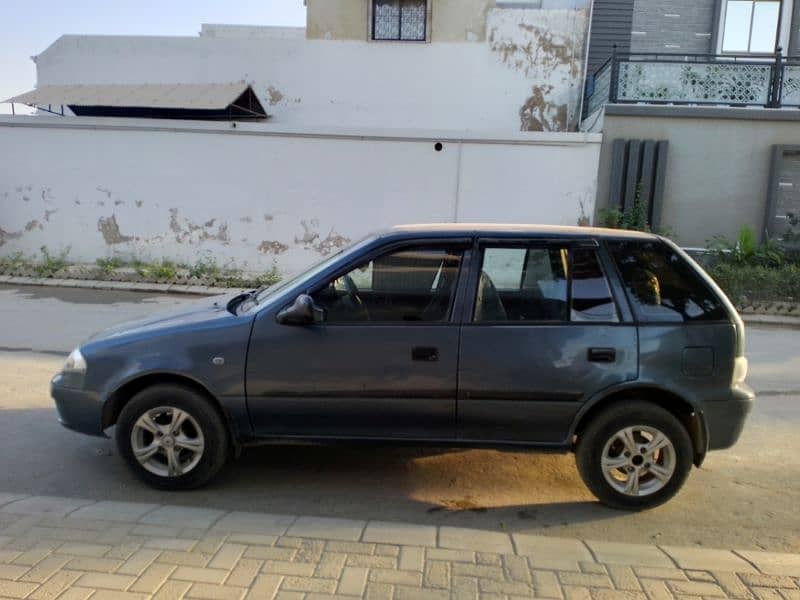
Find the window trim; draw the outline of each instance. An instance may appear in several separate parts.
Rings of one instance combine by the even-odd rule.
[[[773,57],[779,46],[784,56],[788,55],[792,31],[792,16],[794,0],[779,0],[779,9],[775,48],[770,52],[729,52],[723,51],[725,32],[725,25],[728,3],[732,0],[718,0],[718,5],[715,15],[715,29],[713,33],[715,37],[714,51],[719,56],[734,56]],[[751,15],[751,28],[748,43],[752,43],[752,28],[753,20]],[[751,0],[756,3],[770,0]]]
[[[476,238],[472,253],[473,265],[465,286],[467,295],[464,300],[461,320],[462,326],[487,327],[578,327],[593,326],[631,326],[630,313],[627,306],[621,307],[623,300],[618,296],[616,288],[618,275],[616,270],[609,270],[607,258],[603,246],[594,238],[490,238]],[[480,273],[483,267],[484,251],[487,247],[528,249],[538,247],[551,247],[557,245],[568,249],[567,296],[567,320],[513,321],[491,321],[475,322],[474,317]],[[571,317],[572,285],[572,251],[575,247],[594,250],[600,267],[606,280],[612,300],[615,306],[617,321],[573,321]]]
[[[369,0],[368,5],[368,41],[378,43],[426,44],[431,42],[432,16],[432,0],[425,0],[425,11],[426,13],[424,39],[410,40],[400,38],[394,39],[375,39],[375,2],[378,0]],[[401,10],[400,30],[402,36],[402,12]]]
[[[466,274],[470,264],[469,260],[472,249],[472,238],[435,238],[431,239],[407,240],[399,241],[380,246],[367,253],[356,258],[300,293],[305,293],[311,296],[324,288],[332,281],[350,272],[365,262],[369,262],[381,256],[406,248],[413,248],[434,249],[438,247],[444,247],[461,251],[461,258],[453,292],[450,302],[448,318],[441,321],[381,321],[321,322],[307,325],[314,328],[334,327],[367,327],[371,326],[386,327],[435,327],[456,326],[460,324],[461,308],[459,304],[461,288],[465,287]],[[283,306],[290,306],[291,302]]]

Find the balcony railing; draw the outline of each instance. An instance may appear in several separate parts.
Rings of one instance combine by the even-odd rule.
[[[763,57],[722,55],[699,55],[614,53],[587,81],[584,108],[585,116],[590,115],[607,103],[697,105],[755,106],[771,108],[800,107],[800,57],[785,57],[779,54]]]

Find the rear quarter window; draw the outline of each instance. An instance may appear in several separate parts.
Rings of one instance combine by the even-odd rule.
[[[682,322],[727,320],[728,316],[721,301],[696,272],[680,255],[667,245],[659,241],[614,241],[607,244],[616,264],[638,320],[645,322]]]

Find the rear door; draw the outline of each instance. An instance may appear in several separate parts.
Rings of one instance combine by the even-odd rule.
[[[617,304],[606,277],[600,250],[594,241],[514,241],[480,240],[467,294],[459,364],[458,436],[465,440],[510,441],[559,444],[566,441],[573,419],[587,398],[606,387],[637,378],[637,332],[634,323],[622,322]]]

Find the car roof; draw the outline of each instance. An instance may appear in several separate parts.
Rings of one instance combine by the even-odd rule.
[[[604,238],[651,240],[659,238],[654,234],[636,231],[578,226],[566,226],[527,224],[454,223],[453,223],[433,223],[429,224],[412,224],[395,226],[383,234],[390,235],[433,237],[439,235],[447,237],[464,236],[507,237],[511,238],[518,237],[581,238]]]

